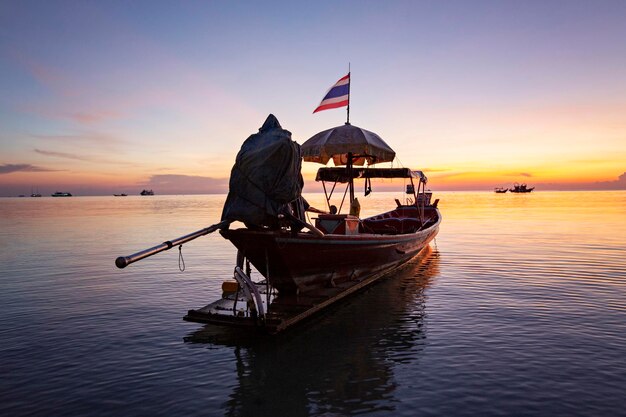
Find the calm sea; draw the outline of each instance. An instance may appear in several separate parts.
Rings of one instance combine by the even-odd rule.
[[[171,250],[118,271],[113,259],[217,223],[225,196],[88,197],[0,199],[0,416],[341,416],[358,414],[388,416],[495,416],[626,416],[626,192],[537,192],[526,195],[483,193],[437,193],[443,218],[439,236],[427,251],[398,272],[319,317],[277,337],[269,338],[181,321],[188,309],[201,307],[220,296],[220,283],[231,276],[236,251],[216,233],[183,245],[185,272],[179,271],[179,252]],[[361,199],[363,215],[394,204],[396,195],[381,193]],[[319,194],[308,199],[321,206]]]

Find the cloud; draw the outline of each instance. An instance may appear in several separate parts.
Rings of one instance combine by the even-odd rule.
[[[113,120],[117,119],[121,117],[119,113],[110,111],[93,111],[91,112],[77,112],[66,114],[70,119],[83,124],[93,124],[98,123],[109,120]]]
[[[521,172],[523,173],[511,173],[505,174],[508,176],[521,177],[525,177],[529,178],[534,176],[532,175],[534,174],[528,173]]]
[[[85,132],[75,134],[53,135],[31,134],[30,136],[34,138],[49,141],[76,143],[90,143],[102,146],[110,147],[110,145],[124,145],[128,143],[127,141],[110,135],[94,132],[85,131]]]
[[[35,152],[43,155],[56,157],[60,158],[76,160],[93,162],[93,158],[88,157],[75,154],[61,152],[51,151],[47,151],[38,149],[34,149]]]
[[[12,55],[15,61],[30,74],[37,83],[55,95],[54,102],[43,102],[20,106],[21,110],[54,119],[70,120],[83,125],[90,125],[124,118],[124,112],[120,110],[119,97],[112,97],[102,96],[102,91],[93,86],[83,77],[72,76],[69,72],[61,67],[50,65],[22,51],[17,52],[13,51]],[[95,103],[92,102],[95,96],[99,97]]]
[[[584,183],[547,183],[541,185],[541,189],[560,190],[626,190],[626,172],[624,172],[615,180]]]
[[[0,166],[0,174],[9,174],[15,172],[50,172],[55,170],[40,167],[29,164],[4,164]]]
[[[28,70],[30,74],[39,84],[61,96],[66,97],[76,97],[80,95],[80,91],[68,76],[67,76],[60,70],[52,66],[44,64],[22,52],[16,55],[17,60]]]
[[[140,38],[135,38],[125,53],[138,53],[145,57],[140,65],[144,66],[146,71],[134,72],[138,69],[120,71],[101,79],[81,73],[76,75],[73,68],[67,68],[62,65],[53,65],[23,51],[15,52],[15,61],[39,84],[54,96],[53,100],[42,99],[28,104],[23,104],[19,107],[24,111],[55,120],[70,120],[85,127],[122,119],[136,120],[145,116],[146,109],[163,108],[183,113],[200,124],[205,125],[206,114],[231,109],[222,116],[221,126],[228,126],[232,123],[240,122],[243,115],[248,118],[258,116],[258,112],[245,101],[224,88],[222,84],[211,82],[203,71],[189,65],[187,61],[178,59],[168,50],[163,50],[161,46]],[[115,82],[115,87],[108,87],[107,82]],[[124,37],[134,36],[135,31],[128,33]],[[213,122],[213,128],[221,124]],[[149,73],[151,76],[139,75]]]
[[[122,161],[114,160],[86,155],[54,151],[41,150],[36,148],[34,151],[39,154],[53,157],[80,161],[96,163],[112,164],[130,166],[134,166],[137,164]]]
[[[73,110],[77,107],[84,108],[89,105],[62,102],[50,104],[42,103],[36,103],[22,104],[17,107],[20,111],[34,114],[38,116],[56,120],[69,120],[85,126],[89,126],[122,119],[127,116],[120,111],[106,110],[107,103],[102,103],[98,104],[99,107],[87,111],[83,110]],[[78,99],[73,100],[78,102]]]
[[[461,172],[452,172],[444,174],[433,174],[432,176],[433,178],[437,178],[438,180],[450,178],[467,175],[474,174],[474,172],[467,171],[463,171]]]
[[[626,189],[626,172],[625,172],[618,176],[617,180],[611,181],[609,181],[597,182],[593,184],[600,189]]]
[[[197,176],[174,174],[159,174],[157,175],[152,175],[148,181],[144,184],[139,184],[143,187],[153,189],[156,194],[203,194],[226,193],[228,190],[229,178],[214,178],[202,176]]]

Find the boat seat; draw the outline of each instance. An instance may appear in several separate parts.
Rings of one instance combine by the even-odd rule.
[[[362,231],[367,233],[384,234],[397,234],[412,233],[418,230],[422,225],[420,220],[416,218],[386,218],[382,219],[376,218],[371,218],[362,220]]]
[[[402,227],[402,223],[401,219],[395,218],[385,218],[383,219],[366,219],[362,221],[363,228],[365,232],[373,233],[378,234],[396,234],[401,233]]]

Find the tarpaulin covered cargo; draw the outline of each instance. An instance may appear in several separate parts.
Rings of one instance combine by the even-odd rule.
[[[249,227],[276,227],[278,219],[277,215],[291,202],[300,197],[303,185],[303,181],[300,173],[302,164],[300,145],[291,140],[291,133],[283,129],[274,115],[270,114],[259,131],[246,139],[239,152],[231,172],[228,195],[222,213],[222,220],[237,221],[243,222]]]

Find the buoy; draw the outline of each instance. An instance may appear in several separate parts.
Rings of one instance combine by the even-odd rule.
[[[222,284],[222,291],[226,293],[233,293],[238,291],[239,289],[239,284],[235,281],[224,281]]]

